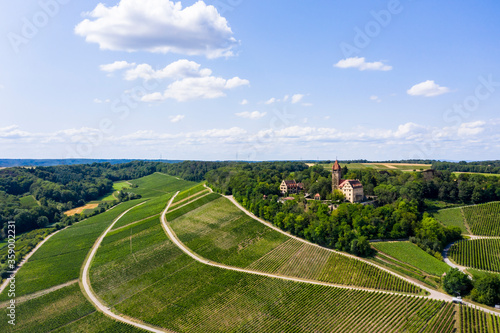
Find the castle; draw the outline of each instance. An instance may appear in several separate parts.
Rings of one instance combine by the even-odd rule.
[[[342,171],[340,166],[336,160],[333,166],[332,175],[332,192],[336,190],[340,190],[344,195],[346,199],[352,203],[359,202],[363,201],[364,197],[364,193],[363,186],[359,180],[350,180],[342,179]]]

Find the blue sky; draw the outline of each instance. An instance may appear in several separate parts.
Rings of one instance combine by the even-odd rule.
[[[500,151],[500,41],[499,3],[495,1],[468,2],[415,0],[363,1],[298,1],[224,0],[208,1],[128,0],[114,1],[28,0],[4,4],[0,17],[0,115],[0,158],[149,158],[215,160],[236,159],[249,160],[304,159],[363,159],[378,160],[415,158],[465,160],[498,159]]]

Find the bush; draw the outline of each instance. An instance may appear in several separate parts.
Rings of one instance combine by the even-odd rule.
[[[474,288],[471,293],[472,300],[486,305],[493,306],[500,303],[500,276],[493,274],[486,274],[480,278],[474,281]]]
[[[455,296],[459,295],[463,296],[469,294],[473,286],[472,282],[467,274],[463,273],[456,268],[452,268],[446,275],[443,280],[443,288],[447,293]]]

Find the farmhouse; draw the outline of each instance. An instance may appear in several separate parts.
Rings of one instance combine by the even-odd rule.
[[[303,191],[303,185],[302,183],[298,183],[297,184],[295,180],[283,180],[280,186],[280,190],[283,195],[287,193],[292,194],[299,193],[302,189]]]
[[[340,190],[344,195],[346,199],[352,203],[364,201],[364,191],[363,186],[359,180],[352,180],[342,179],[342,171],[340,166],[336,160],[333,166],[332,175],[332,192],[336,190]]]

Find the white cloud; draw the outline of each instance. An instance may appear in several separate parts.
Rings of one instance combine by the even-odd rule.
[[[339,62],[334,65],[334,67],[341,68],[356,68],[362,71],[366,70],[387,71],[392,70],[392,66],[387,65],[382,62],[366,62],[364,57],[351,57],[353,58],[348,58],[340,60]]]
[[[212,99],[226,96],[225,91],[249,84],[248,80],[241,79],[237,77],[227,80],[223,78],[211,76],[208,77],[186,78],[174,82],[169,85],[163,94],[157,92],[143,96],[141,101],[148,102],[169,99],[174,99],[180,102],[183,102],[194,99]]]
[[[459,126],[459,127],[457,132],[459,136],[472,136],[477,135],[481,133],[485,130],[483,126],[486,124],[484,121],[474,121],[476,122],[464,123]]]
[[[175,2],[168,0],[121,0],[117,5],[108,7],[100,2],[94,10],[87,14],[89,17],[78,24],[75,28],[75,33],[85,38],[88,43],[98,43],[100,48],[104,50],[127,51],[146,51],[158,53],[175,53],[189,55],[203,55],[209,58],[214,58],[233,55],[232,50],[238,43],[235,39],[226,19],[220,15],[215,7],[207,5],[201,0],[190,6],[183,9],[181,2]]]
[[[201,69],[201,65],[193,61],[189,61],[185,59],[181,59],[168,65],[162,69],[158,70],[154,70],[149,64],[142,64],[138,65],[134,68],[130,69],[125,72],[124,78],[130,81],[138,79],[150,80],[155,79],[159,80],[167,78],[178,79],[189,77],[203,77],[210,76],[213,72],[209,69]]]
[[[135,66],[135,63],[129,63],[126,61],[114,61],[116,62],[110,64],[100,65],[100,69],[101,71],[110,72],[110,73],[115,71],[124,69],[129,68]]]
[[[284,102],[287,102],[290,96],[289,95],[285,95],[283,99]]]
[[[294,104],[298,103],[303,99],[305,95],[301,94],[296,94],[292,96],[291,100],[292,104]]]
[[[170,122],[175,123],[179,122],[185,118],[185,116],[183,115],[177,115],[175,116],[171,116],[170,118]]]
[[[432,97],[444,94],[450,92],[450,88],[440,86],[437,84],[432,80],[427,80],[427,81],[417,84],[410,88],[407,92],[409,95],[416,96]]]
[[[99,104],[105,103],[109,103],[110,101],[110,99],[103,100],[96,98],[94,99],[94,103]]]
[[[265,116],[266,116],[267,113],[266,112],[262,112],[256,111],[250,112],[246,111],[248,112],[235,113],[236,116],[248,119],[259,119]]]
[[[265,102],[263,103],[269,105],[280,101],[280,100],[273,97],[274,98],[271,98]]]
[[[247,99],[243,99],[240,103],[240,105],[245,105],[249,104],[249,101]]]
[[[371,97],[370,95],[370,100],[374,101],[378,103],[380,103],[382,101],[378,96],[374,95],[372,95]]]

